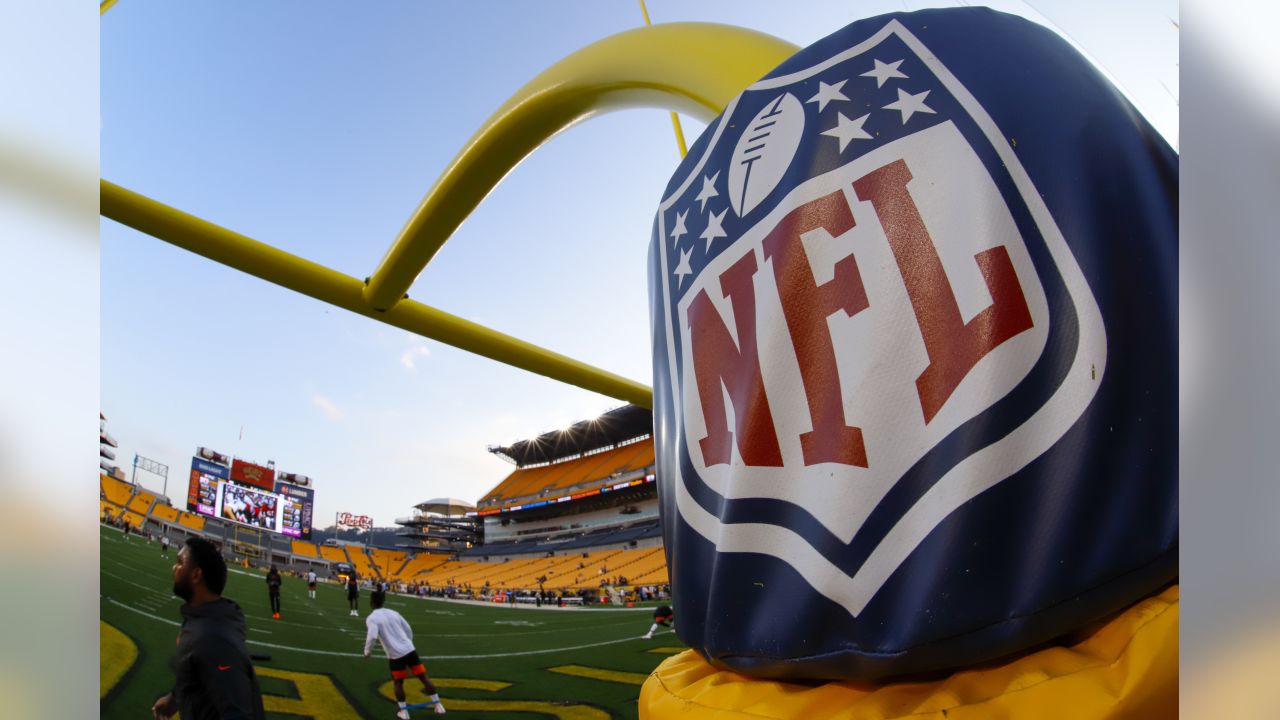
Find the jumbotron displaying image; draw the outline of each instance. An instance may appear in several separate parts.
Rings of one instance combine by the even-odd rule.
[[[278,533],[304,540],[310,540],[314,497],[312,488],[275,480],[274,489],[258,487],[236,481],[226,465],[208,461],[199,457],[193,457],[187,499],[187,510],[204,516],[227,519],[237,523]]]
[[[281,500],[280,496],[224,481],[219,483],[218,511],[219,516],[239,523],[281,533],[278,510]]]

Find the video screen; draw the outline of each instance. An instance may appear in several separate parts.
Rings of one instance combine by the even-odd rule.
[[[202,473],[192,473],[198,476],[193,478],[196,492],[194,511],[202,514],[213,516],[217,514],[218,485],[224,481],[216,477]]]
[[[280,512],[281,498],[276,494],[224,481],[219,482],[219,517],[246,525],[275,532],[281,532],[281,519]]]

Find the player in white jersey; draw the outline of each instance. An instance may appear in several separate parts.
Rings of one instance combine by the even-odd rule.
[[[405,679],[411,674],[419,678],[436,714],[445,714],[445,709],[416,652],[412,638],[412,629],[405,619],[396,611],[383,607],[386,594],[381,591],[374,591],[370,599],[373,610],[366,620],[368,631],[364,648],[364,655],[367,659],[375,641],[380,641],[389,660],[395,695],[399,708],[397,717],[406,720],[410,717],[403,685]]]
[[[317,579],[317,574],[311,569],[307,574],[308,592],[309,598],[313,599],[315,598]]]

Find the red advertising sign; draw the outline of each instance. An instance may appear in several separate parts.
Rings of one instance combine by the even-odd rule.
[[[373,521],[371,517],[363,515],[357,515],[347,512],[338,512],[336,518],[336,527],[338,530],[347,529],[360,529],[373,530]]]
[[[274,490],[275,473],[274,469],[247,462],[236,458],[232,463],[230,477],[234,481],[254,486],[270,491]]]

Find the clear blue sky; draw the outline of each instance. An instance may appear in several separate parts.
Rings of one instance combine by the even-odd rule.
[[[358,278],[369,275],[417,203],[465,140],[508,96],[538,72],[580,47],[642,23],[636,2],[264,3],[169,3],[122,0],[103,18],[101,39],[102,175],[113,182]],[[192,450],[201,445],[314,478],[319,528],[339,510],[368,514],[384,526],[425,498],[447,495],[474,501],[512,469],[485,450],[598,414],[622,403],[489,361],[306,298],[105,220],[101,229],[101,403],[127,472],[135,452],[170,465],[168,494],[182,504]],[[633,110],[594,118],[555,138],[512,172],[451,239],[409,292],[420,301],[648,384],[650,372],[645,260],[654,208],[678,158],[668,118],[661,110]],[[1090,53],[1177,148],[1178,5],[1171,0],[1116,4],[1039,0],[988,4],[1048,24]],[[650,1],[653,22],[714,21],[754,28],[804,46],[861,17],[957,3],[808,1],[762,3]],[[140,483],[160,491],[160,479],[139,473]],[[702,126],[684,119],[690,143]]]

